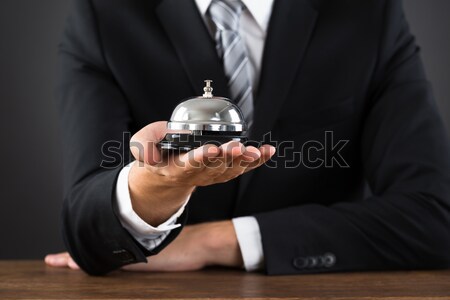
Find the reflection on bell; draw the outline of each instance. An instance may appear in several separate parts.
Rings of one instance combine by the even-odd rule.
[[[189,151],[206,144],[213,144],[219,146],[230,141],[236,141],[244,143],[247,139],[245,135],[247,126],[242,113],[240,109],[229,99],[221,97],[215,97],[212,93],[213,89],[211,85],[212,80],[205,80],[204,94],[200,97],[190,98],[180,103],[173,111],[170,121],[167,125],[168,129],[179,131],[188,131],[191,133],[170,133],[159,143],[159,147],[164,150],[172,150]]]

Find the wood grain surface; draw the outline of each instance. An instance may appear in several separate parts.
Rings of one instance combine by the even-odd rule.
[[[103,277],[91,277],[79,271],[46,267],[42,261],[0,261],[0,299],[194,299],[336,299],[450,299],[450,270],[437,271],[380,272],[324,274],[289,276],[268,276],[236,270],[220,269],[212,269],[196,272],[174,273],[147,273],[115,272]]]

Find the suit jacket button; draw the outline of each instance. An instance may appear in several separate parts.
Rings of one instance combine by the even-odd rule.
[[[314,268],[319,267],[319,259],[316,257],[313,256],[308,258],[309,261],[308,266],[310,268]]]
[[[336,258],[334,254],[332,253],[325,253],[323,257],[323,266],[327,268],[329,268],[335,265],[336,262]]]
[[[308,259],[303,257],[296,257],[298,258],[294,258],[293,263],[294,267],[301,270],[307,268],[308,266]]]
[[[123,249],[117,249],[119,250],[114,250],[113,253],[122,263],[131,263],[136,261],[135,256],[127,250]]]

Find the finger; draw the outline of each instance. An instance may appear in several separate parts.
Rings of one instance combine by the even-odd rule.
[[[260,150],[254,147],[250,146],[245,148],[245,152],[240,156],[239,156],[230,162],[221,176],[217,177],[215,181],[218,182],[225,182],[235,178],[243,174],[246,170],[249,164],[259,160],[261,156]]]
[[[219,168],[219,167],[224,169],[230,165],[233,160],[243,155],[246,150],[244,146],[240,142],[231,141],[220,146],[220,150],[221,152],[219,156],[214,159],[210,159],[206,167],[212,169]]]
[[[245,153],[246,149],[244,145],[242,143],[235,141],[231,141],[229,142],[224,144],[220,146],[222,153],[229,155],[234,158],[240,156]]]
[[[221,153],[221,149],[216,146],[211,144],[208,144],[193,150],[187,153],[181,154],[179,157],[179,161],[182,167],[186,167],[186,170],[195,169],[201,168],[208,164],[209,160],[210,159],[218,157]]]
[[[208,164],[205,166],[206,175],[214,179],[222,175],[232,168],[233,162],[234,160],[239,158],[245,155],[246,149],[241,143],[232,141],[220,146],[221,154],[214,159],[210,159]]]
[[[217,146],[211,145],[205,145],[201,147],[180,155],[169,155],[163,164],[159,164],[155,166],[148,166],[148,169],[155,174],[159,175],[162,182],[172,185],[176,184],[177,186],[183,185],[192,186],[201,185],[204,181],[197,181],[197,176],[201,174],[208,159],[216,156],[220,154],[220,151]]]
[[[245,148],[245,152],[240,156],[234,159],[228,164],[228,168],[227,173],[236,173],[238,174],[243,172],[248,166],[248,165],[253,163],[261,158],[261,155],[260,150],[252,146],[249,146]]]
[[[239,158],[234,160],[233,163],[234,165],[239,164],[240,167],[247,167],[251,164],[261,159],[262,155],[261,151],[257,148],[252,146],[247,146],[245,149],[245,153]]]
[[[220,150],[217,146],[213,145],[206,145],[182,154],[169,157],[169,162],[167,163],[165,168],[160,168],[160,170],[156,170],[160,175],[176,177],[193,176],[196,174],[201,173],[206,165],[209,161],[209,159],[216,157],[220,154]]]
[[[70,255],[66,252],[62,252],[64,253],[50,254],[45,257],[45,263],[50,266],[55,267],[67,267],[68,265],[68,261],[70,257]]]
[[[274,156],[276,152],[276,148],[274,146],[268,145],[264,145],[260,147],[260,151],[262,155],[262,159],[264,160],[265,163],[267,161]]]
[[[273,157],[273,156],[276,152],[276,148],[270,145],[264,145],[259,148],[261,155],[259,159],[249,164],[245,172],[247,172],[257,168],[264,164]]]
[[[69,256],[68,261],[68,265],[70,269],[75,270],[80,270],[80,268],[76,262],[72,259],[73,258]]]

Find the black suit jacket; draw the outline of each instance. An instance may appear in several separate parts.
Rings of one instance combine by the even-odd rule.
[[[450,266],[450,146],[419,56],[419,50],[408,28],[399,0],[276,0],[268,31],[259,88],[255,96],[255,119],[251,139],[258,141],[266,140],[278,146],[278,154],[268,165],[228,183],[198,189],[191,198],[187,215],[181,216],[181,222],[196,223],[249,215],[256,216],[261,230],[266,273],[273,274],[408,268],[440,268]],[[58,91],[60,113],[62,117],[65,166],[64,238],[69,251],[79,265],[90,274],[102,274],[126,264],[146,261],[146,256],[157,253],[177,235],[176,229],[161,246],[151,253],[142,248],[120,224],[114,210],[114,194],[116,179],[122,164],[130,161],[128,142],[130,135],[149,123],[169,119],[172,111],[182,98],[201,94],[204,79],[214,79],[215,95],[229,96],[223,70],[211,38],[193,0],[77,0],[74,4],[60,44],[61,73]]]

